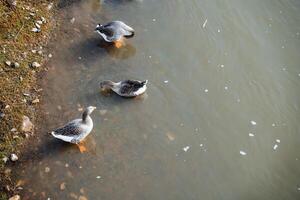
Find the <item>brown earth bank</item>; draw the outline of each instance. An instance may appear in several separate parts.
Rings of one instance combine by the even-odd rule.
[[[59,18],[56,14],[59,7],[62,7],[73,1],[43,0],[0,0],[0,83],[1,87],[0,92],[0,200],[5,199],[18,199],[18,190],[22,188],[12,181],[11,176],[12,172],[10,166],[17,163],[22,151],[22,147],[26,140],[34,135],[34,126],[36,117],[39,115],[40,93],[43,89],[38,86],[38,80],[47,69],[45,64],[52,56],[47,47],[49,43],[50,39],[54,37],[57,30]]]

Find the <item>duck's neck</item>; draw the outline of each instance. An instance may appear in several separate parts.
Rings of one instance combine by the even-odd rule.
[[[83,123],[86,123],[89,118],[90,118],[88,112],[89,111],[84,111],[82,115],[82,119]]]

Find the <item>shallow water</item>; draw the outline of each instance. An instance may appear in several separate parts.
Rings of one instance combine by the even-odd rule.
[[[16,167],[17,180],[22,180],[22,199],[74,199],[82,195],[90,199],[129,199],[173,199],[192,199],[265,200],[300,199],[300,193],[300,111],[300,59],[299,55],[300,47],[300,2],[295,0],[272,0],[258,1],[219,0],[125,1],[102,1],[88,0],[65,6],[61,12],[64,17],[61,31],[53,46],[53,57],[47,65],[49,71],[41,83],[44,88],[43,107],[45,117],[39,120],[39,138],[35,139],[21,158],[20,165]],[[85,143],[89,152],[81,154],[75,146],[55,140],[47,132],[81,115],[81,109],[89,105],[98,106],[92,115],[95,127]],[[103,44],[99,36],[93,32],[95,24],[121,19],[136,29],[136,36],[126,41],[127,45],[119,49]],[[113,94],[104,97],[99,91],[99,81],[107,79],[116,81],[129,78],[149,80],[147,94],[138,99],[123,99]],[[69,22],[74,17],[74,23]]]

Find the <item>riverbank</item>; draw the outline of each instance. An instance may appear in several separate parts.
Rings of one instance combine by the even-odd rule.
[[[1,187],[0,192],[0,199],[7,199],[8,194],[14,194],[17,189],[10,178],[11,171],[8,166],[10,162],[17,162],[23,142],[34,135],[34,124],[37,111],[40,103],[39,94],[42,90],[37,83],[38,76],[41,71],[47,70],[44,66],[45,62],[53,56],[47,51],[46,47],[51,35],[57,24],[54,18],[55,11],[54,6],[55,1],[51,0],[16,0],[5,0],[0,2],[0,83],[1,85],[0,96],[0,183]]]

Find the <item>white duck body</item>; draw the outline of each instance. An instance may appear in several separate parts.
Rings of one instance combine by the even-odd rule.
[[[119,95],[123,97],[135,97],[141,95],[146,92],[148,80],[143,81],[135,80],[124,80],[126,81],[122,81],[114,83],[115,82],[109,81],[104,81],[100,84],[101,86],[101,88],[106,87],[107,87]]]
[[[51,132],[52,135],[56,138],[62,140],[66,142],[77,144],[82,141],[85,137],[89,135],[93,128],[93,122],[91,117],[88,115],[92,114],[90,113],[96,108],[91,106],[85,110],[83,114],[82,119],[76,119],[57,129]]]
[[[125,22],[119,21],[113,21],[104,25],[98,24],[96,27],[95,31],[102,36],[105,41],[108,42],[115,42],[120,40],[124,37],[133,37],[134,35],[134,29],[124,23]]]

